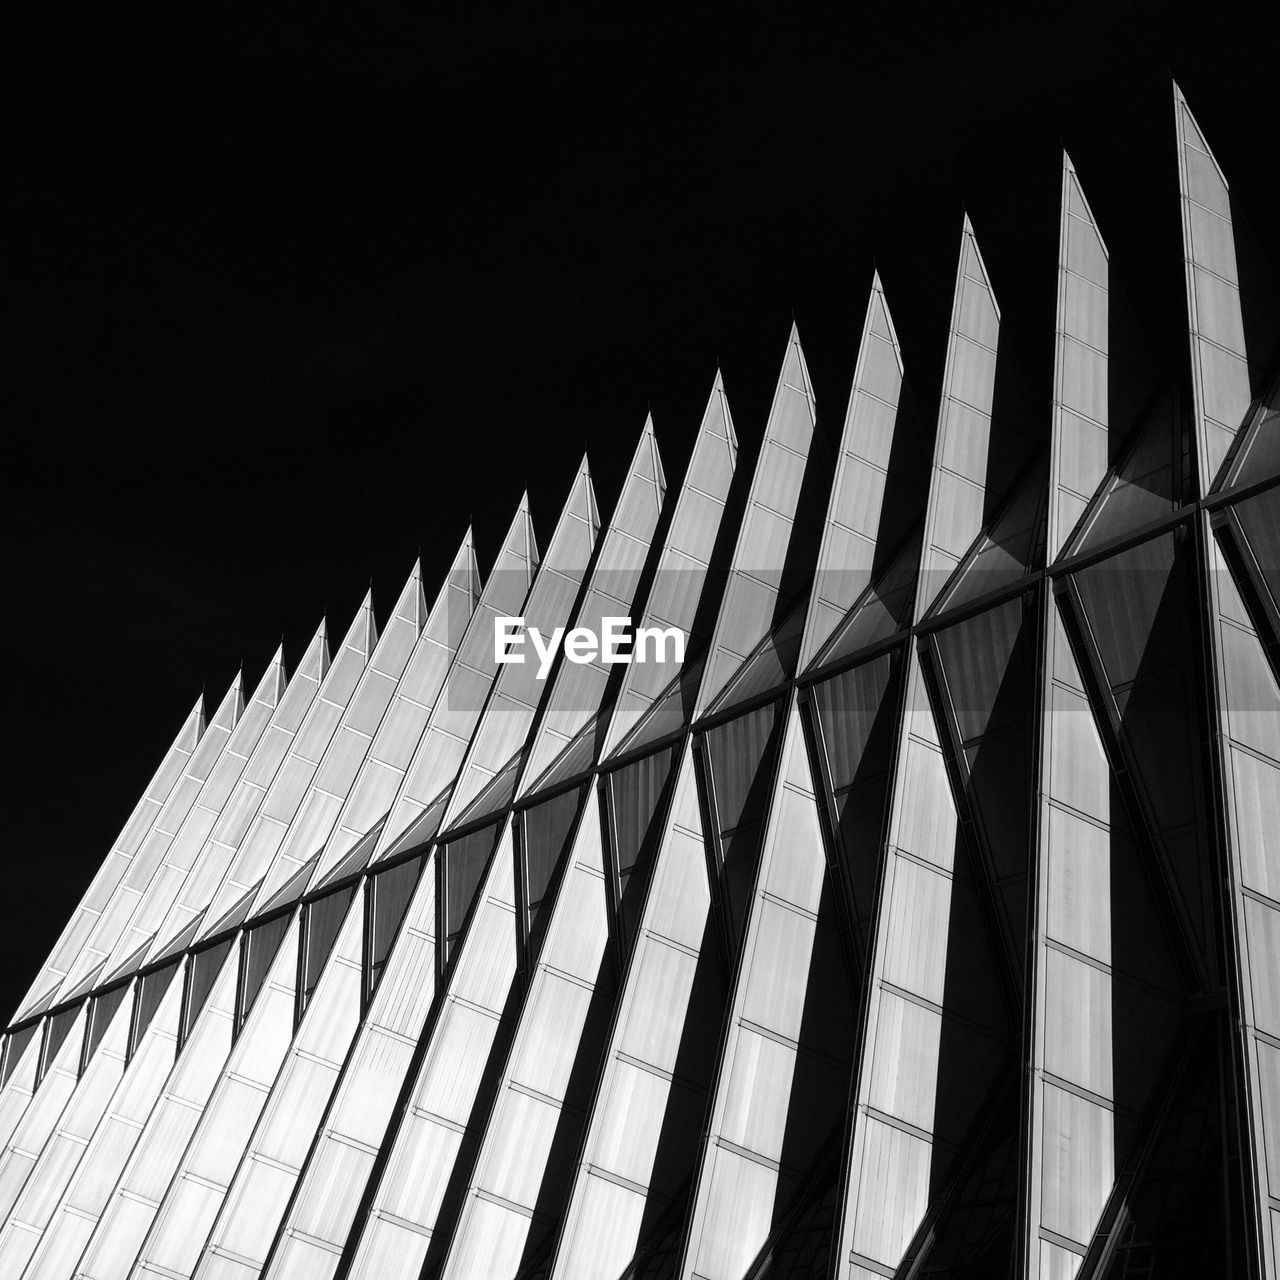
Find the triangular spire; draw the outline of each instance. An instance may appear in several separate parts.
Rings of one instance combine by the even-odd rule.
[[[438,591],[425,624],[418,633],[401,671],[383,662],[381,645],[372,665],[398,681],[356,777],[346,792],[340,813],[313,874],[311,887],[334,876],[345,862],[354,846],[367,844],[369,831],[376,826],[375,837],[365,856],[371,854],[388,813],[414,751],[425,732],[447,676],[473,614],[480,581],[469,529]],[[389,627],[383,638],[392,637],[398,646],[414,625],[402,620],[400,637],[393,637],[395,627]]]
[[[319,857],[329,840],[355,784],[419,640],[424,609],[420,566],[416,561],[391,615],[344,709],[337,730],[329,741],[306,794],[273,860],[254,908],[254,915],[266,911],[266,901],[283,902],[284,887],[297,885],[297,868],[312,863],[319,874]]]
[[[468,750],[445,815],[444,828],[459,814],[465,811],[499,771],[523,748],[547,685],[539,676],[536,654],[528,653],[523,663],[508,663],[500,666],[480,730]],[[524,606],[525,626],[548,638],[557,627],[566,626],[595,548],[599,518],[587,457],[583,455],[547,551]]]
[[[324,680],[290,744],[288,758],[277,772],[252,824],[238,844],[221,884],[213,892],[207,920],[222,916],[251,883],[262,884],[264,876],[286,857],[286,840],[295,860],[302,860],[315,850],[315,844],[307,848],[315,813],[328,807],[315,785],[320,765],[331,758],[330,748],[365,677],[376,635],[371,592],[367,592]],[[290,873],[282,867],[282,874],[260,890],[268,897]],[[309,798],[313,808],[303,809]]]
[[[169,750],[184,750],[189,753],[198,742],[204,731],[206,722],[203,691],[197,698]]]
[[[903,537],[920,504],[916,493],[902,490],[902,476],[889,474],[894,454],[917,440],[918,426],[904,388],[904,369],[901,351],[878,272],[874,272],[825,524],[814,589],[811,593],[799,665],[805,670],[821,651]]]
[[[1177,141],[1183,236],[1200,493],[1206,495],[1250,405],[1251,391],[1228,185],[1176,83],[1173,87]]]
[[[446,676],[444,687],[434,702],[430,720],[406,768],[373,859],[381,858],[452,783],[473,734],[498,668],[494,655],[493,618],[519,615],[539,566],[538,554],[527,493],[522,498]]]
[[[662,631],[673,628],[687,636],[686,662],[695,661],[709,627],[698,611],[704,597],[718,597],[718,582],[708,589],[707,582],[735,472],[738,447],[720,372],[717,371],[676,503],[656,573],[648,594],[641,626]],[[652,662],[631,664],[626,670],[601,754],[610,755],[629,735],[680,673],[680,663]]]
[[[583,601],[573,625],[587,628],[604,643],[604,618],[630,617],[665,495],[665,481],[651,421],[647,418],[594,565]],[[563,662],[558,671],[524,773],[520,794],[533,784],[600,709],[610,680],[611,667],[601,653],[586,663]]]
[[[817,423],[815,401],[796,326],[793,322],[733,559],[695,711],[699,716],[716,698],[810,580],[821,534],[817,514],[809,508],[824,497],[826,474],[817,472],[822,460],[813,455]]]
[[[219,727],[229,733],[235,726],[245,706],[243,669],[239,669],[236,673],[209,723],[209,731]]]
[[[483,589],[483,578],[480,572],[475,549],[473,529],[469,524],[446,577],[446,581],[449,586],[465,592],[468,600],[467,611],[468,619]]]
[[[1007,481],[1022,468],[1028,452],[1017,423],[1003,423],[998,433],[994,408],[997,385],[997,357],[1001,316],[968,214],[964,218],[927,507],[921,569],[917,586],[916,617],[923,616],[983,529],[993,506],[1001,501]]]
[[[237,671],[201,739],[186,762],[182,781],[173,788],[129,866],[127,878],[116,885],[110,898],[99,904],[99,914],[68,970],[58,998],[82,984],[92,968],[107,960],[121,943],[130,951],[138,944],[128,934],[140,893],[144,895],[152,874],[172,850],[174,841],[196,804],[206,784],[226,752],[245,709],[243,670]],[[260,732],[265,717],[257,715],[254,727]],[[241,765],[244,759],[237,756],[235,763]],[[154,928],[139,931],[150,935]]]
[[[328,668],[330,659],[326,618],[322,618],[295,671],[295,677],[299,675],[312,677],[318,680],[322,679]]]
[[[426,618],[426,606],[423,589],[420,560],[415,560],[381,635],[378,637],[370,658],[370,668],[398,680]]]
[[[327,628],[322,619],[272,712],[269,726],[258,740],[240,778],[182,885],[173,890],[173,899],[148,951],[147,961],[152,962],[172,950],[193,919],[201,921],[255,815],[319,691],[329,667]]]
[[[526,585],[531,581],[540,561],[527,490],[522,495],[516,511],[495,561],[490,578],[500,571],[518,571],[526,574]]]
[[[372,586],[367,591],[349,631],[346,643],[351,647],[356,648],[366,655],[371,654],[378,640],[378,632],[372,597]]]
[[[274,708],[285,690],[288,681],[284,663],[283,642],[281,642],[264,671],[249,701],[261,703],[265,706]]]
[[[1054,560],[1105,478],[1109,463],[1109,285],[1109,255],[1068,153],[1063,152],[1057,296],[1057,335],[1054,384],[1047,548],[1048,560]]]

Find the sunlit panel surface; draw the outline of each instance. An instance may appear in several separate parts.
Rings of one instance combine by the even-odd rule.
[[[1175,91],[1165,194],[1174,250],[1160,266],[1186,304],[1176,348],[1146,362],[1122,287],[1129,263],[1106,240],[1108,200],[1083,157],[1061,157],[1061,206],[1046,211],[1042,329],[1021,336],[995,300],[1005,266],[964,217],[956,273],[929,282],[938,320],[936,350],[915,352],[890,317],[895,282],[871,272],[849,315],[839,418],[824,420],[794,324],[741,446],[718,374],[694,437],[674,449],[647,419],[601,520],[584,457],[540,557],[526,494],[490,565],[479,562],[471,529],[419,565],[379,616],[370,594],[333,650],[323,623],[291,668],[282,650],[206,714],[193,708],[5,1032],[0,1058],[0,1276],[24,1280],[419,1280],[813,1280],[993,1276],[1048,1280],[1280,1275],[1280,356],[1242,320],[1269,284],[1243,278],[1228,182],[1182,93]],[[685,637],[680,657],[618,664],[590,655],[503,663],[494,624],[521,616],[544,636],[623,617]],[[1013,352],[1042,348],[1044,368],[1025,382]],[[658,444],[689,464],[668,488]]]

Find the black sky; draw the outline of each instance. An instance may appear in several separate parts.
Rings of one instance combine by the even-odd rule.
[[[1262,241],[1278,250],[1280,114],[1273,33],[1263,21],[1204,7],[1196,31],[1176,29],[1168,6],[1111,4],[1003,16],[871,6],[833,27],[780,11],[768,22],[728,11],[722,21],[603,6],[594,18],[460,6],[446,18],[406,5],[363,3],[338,20],[311,6],[96,6],[53,2],[7,13],[4,312],[4,665],[9,677],[0,1005],[15,1007],[202,685],[213,705],[242,661],[250,688],[283,634],[291,668],[324,612],[339,635],[370,581],[383,616],[420,549],[430,590],[471,518],[486,570],[525,484],[544,542],[585,444],[605,514],[650,405],[671,481],[677,482],[718,361],[744,446],[758,440],[791,319],[796,318],[829,434],[839,433],[873,261],[879,267],[926,418],[934,413],[962,209],[974,223],[1035,409],[1047,431],[1061,146],[1070,150],[1157,361],[1177,363],[1183,303],[1169,74],[1176,75]]]

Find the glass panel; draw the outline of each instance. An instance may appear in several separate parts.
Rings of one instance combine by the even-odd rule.
[[[207,1003],[209,995],[234,941],[230,937],[223,942],[196,952],[190,958],[187,977],[187,988],[180,1033],[180,1044],[184,1044],[192,1027]]]
[[[546,915],[559,870],[569,847],[569,840],[585,789],[580,786],[524,811],[522,815],[520,852],[522,861],[527,961],[535,959],[546,922]]]
[[[1274,607],[1280,607],[1280,505],[1273,491],[1240,502],[1234,506],[1233,510],[1242,530],[1262,580],[1260,585],[1269,596]],[[1277,435],[1280,435],[1280,421],[1276,425]]]
[[[618,931],[624,964],[633,947],[654,857],[662,831],[662,802],[673,768],[676,748],[670,747],[624,767],[608,775],[609,814]]]
[[[90,1005],[88,1026],[81,1066],[82,1073],[94,1053],[114,1015],[128,992],[128,984],[117,987],[94,998]]]
[[[837,628],[830,642],[813,665],[821,666],[852,657],[860,651],[888,639],[910,622],[923,534],[923,522],[918,522],[894,551],[885,568],[874,577],[872,583],[863,593]]]
[[[1166,390],[1136,427],[1119,462],[1066,550],[1067,556],[1087,551],[1168,515],[1192,495],[1187,444],[1189,433],[1184,404],[1175,389]]]
[[[36,1022],[24,1028],[10,1033],[5,1044],[5,1054],[2,1073],[0,1073],[0,1088],[4,1085],[9,1079],[33,1038],[42,1030],[42,1023]]]
[[[820,737],[820,755],[835,808],[836,842],[852,916],[860,932],[859,946],[866,947],[887,812],[889,774],[896,735],[895,717],[899,697],[902,663],[899,651],[862,664],[812,687],[811,704]]]
[[[129,1050],[131,1057],[148,1028],[169,985],[178,972],[181,957],[153,973],[145,975],[138,983]]]
[[[391,946],[406,912],[425,863],[425,857],[419,857],[399,864],[372,877],[369,883],[368,934],[368,954],[369,972],[366,976],[366,1000],[371,996],[384,969]]]
[[[298,1017],[304,1011],[317,984],[353,896],[355,890],[352,886],[315,900],[306,907],[306,916],[302,983],[299,995]]]
[[[754,653],[747,659],[709,711],[714,714],[749,701],[778,687],[795,672],[808,605],[808,592],[803,592],[785,616],[760,643]]]
[[[716,830],[713,837],[721,883],[721,901],[731,942],[739,939],[761,842],[761,830],[777,747],[779,723],[778,703],[771,703],[735,720],[707,731],[703,740],[712,784]]]
[[[1041,457],[1029,469],[1004,509],[980,536],[932,611],[935,615],[968,603],[1013,584],[1043,564],[1048,511],[1047,459]]]
[[[1280,386],[1272,391],[1269,404],[1259,407],[1240,447],[1224,486],[1224,490],[1252,484],[1275,477],[1280,471]]]
[[[454,840],[442,849],[441,865],[444,882],[442,897],[443,913],[443,944],[441,948],[441,961],[446,962],[481,883],[484,871],[495,846],[500,829],[500,825],[494,825]]]
[[[247,931],[242,940],[241,969],[236,1022],[237,1032],[242,1026],[266,977],[277,950],[289,926],[290,916],[286,913]]]
[[[80,1006],[73,1006],[47,1019],[44,1024],[44,1035],[36,1080],[37,1085],[43,1079],[76,1020],[80,1011]]]

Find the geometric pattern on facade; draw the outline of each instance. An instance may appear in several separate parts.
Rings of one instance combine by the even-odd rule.
[[[610,519],[602,521],[585,457],[543,557],[524,498],[485,581],[468,531],[439,584],[414,567],[381,633],[368,597],[332,654],[323,624],[290,677],[278,652],[250,694],[238,678],[210,716],[193,709],[5,1033],[0,1073],[0,1274],[32,1280],[490,1278],[745,1280],[773,1277],[1250,1275],[1280,1280],[1280,419],[1279,353],[1245,320],[1229,187],[1181,93],[1174,91],[1187,321],[1184,377],[1157,387],[1117,352],[1123,306],[1106,243],[1071,159],[1063,157],[1052,407],[1038,416],[1023,397],[974,227],[963,222],[937,423],[922,422],[880,277],[873,280],[839,437],[827,436],[794,326],[756,460],[746,466],[718,375],[683,479],[668,487],[653,426],[646,421]],[[518,614],[544,634],[621,615],[689,637],[683,657],[660,665],[498,663],[493,621]]]

